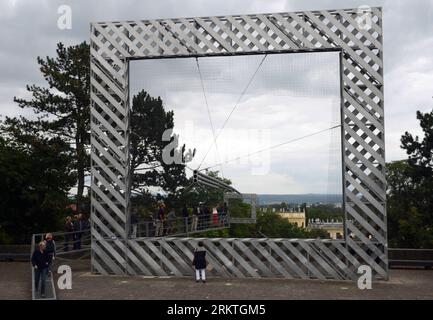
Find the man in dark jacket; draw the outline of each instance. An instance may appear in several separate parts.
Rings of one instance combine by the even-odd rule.
[[[45,250],[45,243],[40,241],[38,249],[33,252],[31,260],[34,269],[35,275],[35,290],[38,290],[39,282],[41,283],[41,297],[45,299],[45,285],[48,268],[49,263],[49,259],[48,255]]]
[[[54,259],[55,261],[56,250],[56,246],[55,242],[51,233],[47,233],[45,239],[45,251],[47,255],[49,260],[48,269],[48,276],[51,276],[52,270],[52,264]]]
[[[73,236],[73,250],[77,250],[81,248],[81,225],[79,219],[79,215],[74,215],[73,222],[72,220],[74,233]]]
[[[164,236],[164,229],[165,211],[165,205],[164,203],[160,203],[157,215],[156,226],[156,235],[157,237]]]
[[[81,241],[83,234],[83,232],[87,231],[90,227],[90,225],[86,219],[85,219],[84,215],[80,213],[78,216],[75,216],[76,218],[74,222],[74,229],[75,233],[74,250],[80,250],[81,248]]]
[[[187,233],[188,233],[188,228],[189,216],[189,212],[186,204],[185,203],[182,210],[182,214],[184,223],[184,232]]]
[[[65,228],[65,233],[64,252],[69,251],[69,244],[74,237],[73,230],[74,232],[74,225],[70,216],[68,216],[66,217]]]
[[[196,281],[197,283],[201,279],[204,284],[206,280],[205,272],[207,264],[206,259],[206,252],[204,248],[203,242],[200,241],[198,244],[198,248],[195,250],[194,254],[194,258],[192,263],[195,267],[196,273]]]

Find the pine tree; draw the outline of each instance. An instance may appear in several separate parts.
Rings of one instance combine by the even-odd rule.
[[[85,185],[85,176],[89,169],[90,163],[89,159],[90,125],[90,97],[89,93],[90,83],[90,52],[88,44],[84,42],[78,45],[66,47],[60,42],[57,46],[57,57],[53,58],[48,57],[44,59],[40,57],[36,58],[41,72],[48,84],[48,88],[35,85],[27,85],[27,91],[32,94],[32,99],[28,100],[14,97],[14,101],[23,109],[29,109],[34,112],[36,119],[22,117],[6,118],[2,129],[13,135],[23,131],[32,131],[35,135],[45,138],[58,138],[70,145],[75,154],[73,167],[77,180],[77,191],[76,196],[77,208],[80,209]]]
[[[144,192],[150,187],[156,187],[162,189],[171,197],[175,197],[177,192],[180,188],[184,187],[187,181],[185,173],[185,161],[191,159],[194,152],[190,150],[186,153],[186,149],[185,145],[179,147],[178,136],[173,133],[174,123],[174,112],[164,110],[163,102],[160,97],[155,98],[150,96],[146,91],[142,90],[133,98],[131,114],[131,131],[130,141],[131,167],[134,173],[133,177],[132,188]],[[177,160],[173,162],[167,162],[164,158],[164,152],[168,153],[168,157]],[[185,159],[187,153],[190,159]],[[163,140],[163,136],[167,138]]]
[[[387,165],[388,195],[387,205],[388,215],[388,226],[390,246],[398,247],[421,248],[433,248],[433,135],[433,112],[426,113],[417,112],[417,117],[424,134],[422,139],[407,132],[401,138],[402,148],[408,153],[408,159],[394,162]]]
[[[429,223],[433,225],[433,141],[433,110],[429,113],[417,112],[417,118],[420,122],[420,126],[423,132],[423,139],[418,136],[413,137],[413,135],[407,132],[401,137],[402,148],[408,153],[408,164],[411,170],[411,179],[416,190],[416,196],[419,208],[421,212],[429,213]]]

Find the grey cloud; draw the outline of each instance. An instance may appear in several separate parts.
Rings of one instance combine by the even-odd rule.
[[[430,111],[432,106],[433,78],[433,0],[368,0],[364,1],[354,0],[267,1],[261,0],[248,1],[240,0],[231,1],[197,0],[179,1],[175,0],[157,1],[74,0],[2,1],[0,12],[2,27],[0,31],[0,114],[11,115],[24,113],[12,103],[13,96],[25,96],[24,85],[33,83],[45,85],[36,63],[36,56],[54,56],[57,42],[61,41],[68,45],[76,44],[89,38],[89,22],[96,21],[125,20],[220,15],[245,13],[294,11],[356,7],[360,5],[384,6],[384,53],[386,132],[387,160],[395,160],[405,156],[399,147],[399,138],[405,130],[420,134],[415,116],[415,110]],[[263,72],[258,74],[243,102],[242,107],[256,108],[260,98],[271,91],[274,97],[280,94],[299,97],[314,96],[319,99],[332,98],[336,89],[333,80],[323,78],[323,74],[333,76],[333,57],[308,58],[291,55],[290,60],[264,65]],[[202,66],[209,97],[212,114],[219,126],[233,104],[247,77],[260,57],[248,62],[234,63],[238,60],[216,64],[203,60]],[[166,61],[158,65],[161,74],[171,73],[171,78],[167,80],[156,78],[158,86],[167,88],[165,95],[171,97],[174,92],[183,92],[187,82],[190,95],[183,95],[182,99],[189,99],[202,90],[193,61],[184,60],[173,65]],[[171,99],[169,108],[185,107],[184,113],[179,112],[179,124],[193,114],[197,122],[206,127],[208,123],[203,100],[193,102],[185,100],[183,104]],[[58,5],[71,4],[73,16],[73,29],[62,31],[56,27]],[[146,79],[145,68],[138,62],[131,90],[146,89],[151,79]],[[281,125],[286,122],[285,117],[279,116],[272,122],[273,107],[262,113],[263,125]],[[299,181],[288,172],[278,172],[286,175],[272,176],[282,186],[288,186],[290,181]],[[256,121],[242,123],[241,114],[234,116],[235,123],[257,125]],[[278,171],[284,163],[277,157],[274,170]],[[310,61],[313,65],[322,64],[323,68],[307,68]],[[304,185],[311,181],[312,175],[304,176]],[[252,180],[245,178],[244,187]],[[278,68],[279,64],[285,64],[286,68]],[[233,81],[229,86],[223,82]],[[287,92],[280,91],[289,87]]]

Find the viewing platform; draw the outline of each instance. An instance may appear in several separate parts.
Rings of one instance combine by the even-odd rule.
[[[197,283],[191,278],[167,277],[162,278],[150,277],[106,276],[94,275],[90,274],[90,264],[83,261],[77,261],[71,264],[73,275],[72,290],[57,290],[57,300],[77,299],[89,300],[96,299],[108,300],[113,299],[190,300],[223,299],[264,300],[344,299],[348,300],[379,299],[433,299],[433,272],[429,270],[412,269],[396,270],[390,270],[390,281],[373,282],[372,290],[362,290],[358,289],[356,282],[344,281],[299,280],[279,279],[242,279],[236,278],[226,279],[210,277],[206,284]],[[31,299],[31,277],[27,262],[1,262],[0,267],[0,299]],[[54,278],[59,278],[55,273]]]

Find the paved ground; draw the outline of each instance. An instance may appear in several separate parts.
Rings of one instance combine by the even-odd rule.
[[[304,280],[256,279],[209,279],[206,284],[196,283],[190,279],[180,278],[169,278],[121,277],[108,277],[91,275],[87,270],[87,265],[77,265],[72,268],[74,273],[72,290],[63,291],[57,290],[58,299],[149,299],[164,300],[175,299],[272,299],[278,300],[315,299],[433,299],[433,271],[417,270],[391,270],[390,281],[374,283],[372,290],[360,291],[355,284],[351,282]],[[29,267],[28,263],[0,263],[0,299],[31,299],[31,288]]]

